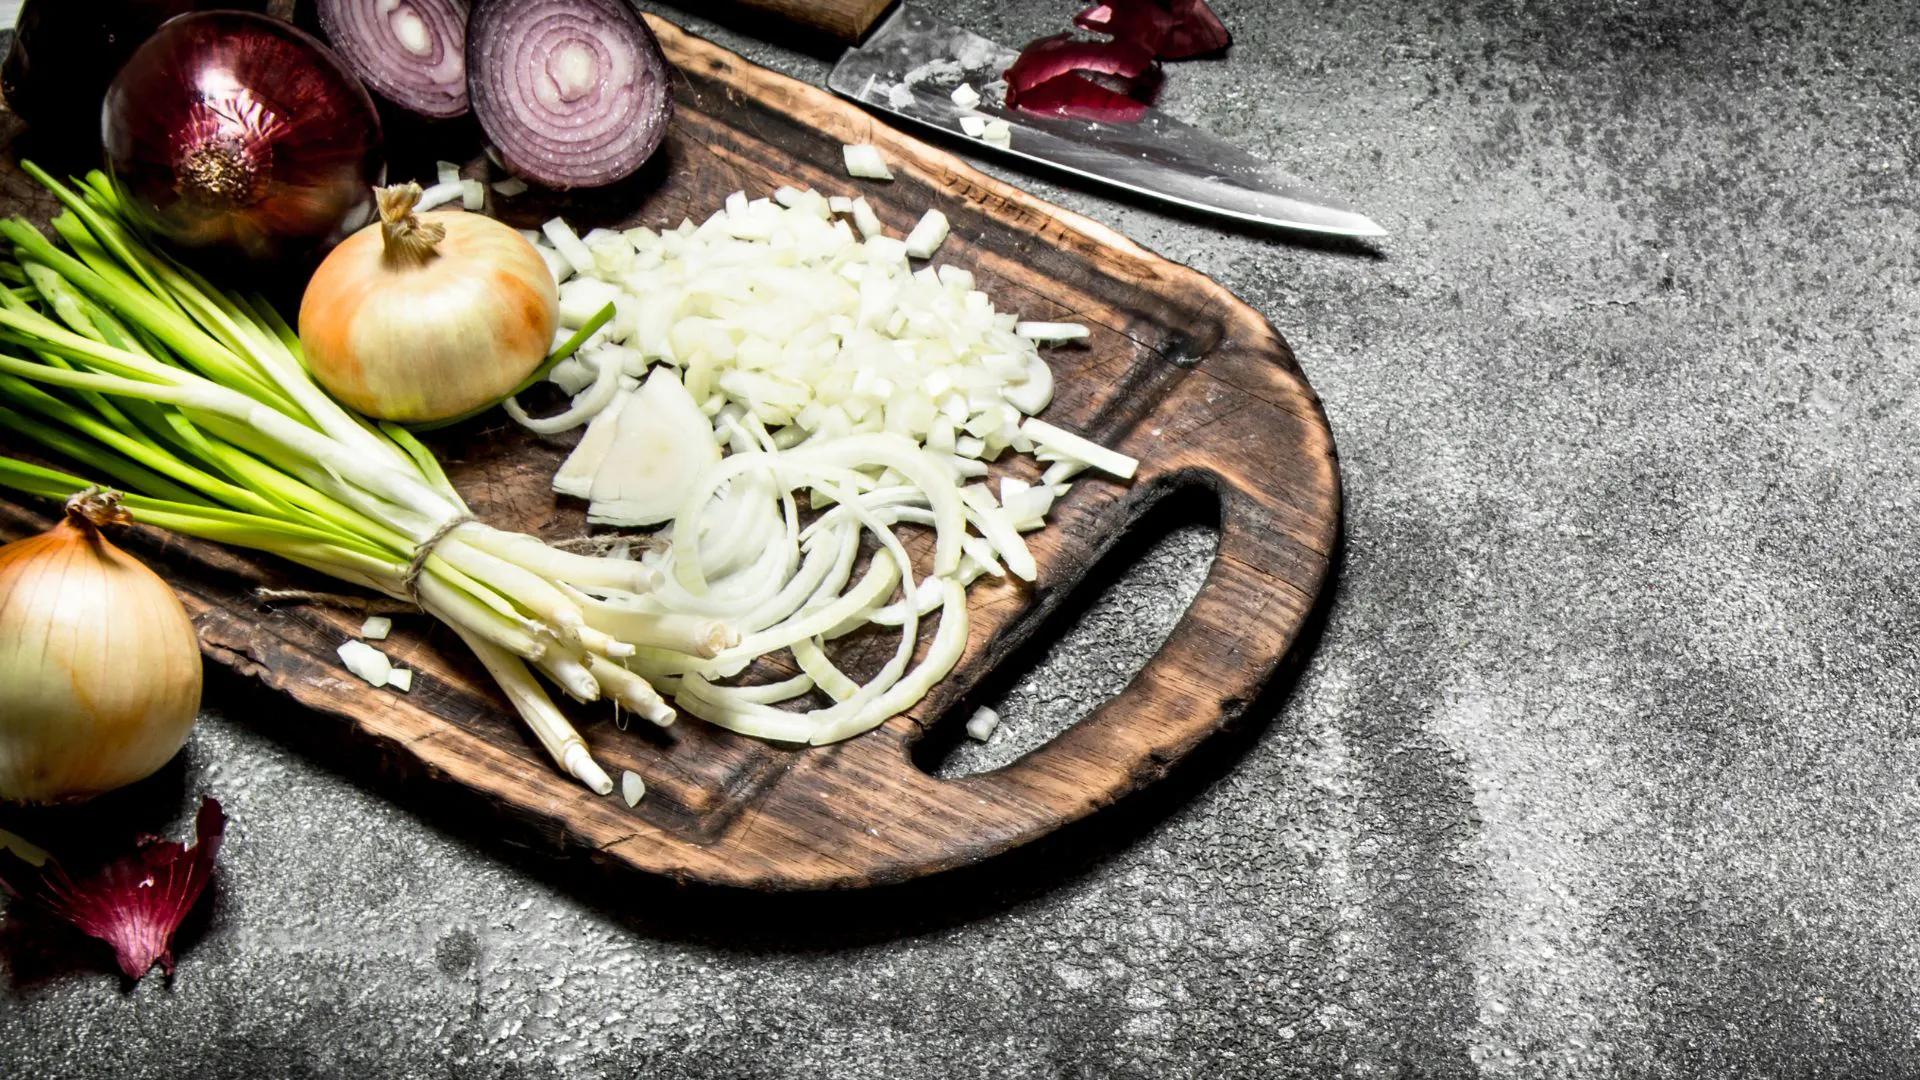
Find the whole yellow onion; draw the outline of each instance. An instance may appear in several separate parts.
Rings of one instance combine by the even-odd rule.
[[[538,367],[550,349],[558,320],[557,288],[547,264],[519,232],[484,215],[459,211],[413,212],[422,191],[416,183],[377,189],[381,221],[354,234],[332,251],[308,282],[299,313],[299,331],[308,366],[315,379],[341,403],[369,417],[405,423],[443,421],[482,409],[512,394]]]
[[[70,499],[65,519],[46,533],[0,547],[0,799],[28,802],[63,802],[88,798],[147,777],[171,759],[184,743],[199,709],[203,671],[196,632],[174,591],[150,569],[109,542],[98,530],[101,523],[125,519],[114,495],[91,491]]]

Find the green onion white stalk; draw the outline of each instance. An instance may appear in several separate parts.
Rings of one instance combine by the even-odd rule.
[[[296,335],[263,299],[219,290],[195,272],[148,246],[129,228],[111,188],[98,173],[71,188],[22,163],[66,208],[53,222],[59,246],[20,219],[0,223],[9,256],[1,261],[0,319],[0,426],[77,465],[84,476],[0,456],[0,485],[38,497],[64,499],[102,480],[128,493],[121,504],[136,521],[184,534],[261,550],[390,596],[414,601],[468,642],[556,762],[598,793],[610,793],[613,783],[531,673],[531,664],[582,701],[609,699],[662,725],[675,715],[646,680],[627,665],[641,646],[654,661],[709,658],[736,643],[725,623],[632,611],[616,622],[589,617],[584,592],[636,601],[656,583],[654,572],[635,563],[577,555],[477,522],[427,449],[402,427],[371,423],[341,408],[308,377]],[[556,361],[597,329],[607,310],[559,349]]]

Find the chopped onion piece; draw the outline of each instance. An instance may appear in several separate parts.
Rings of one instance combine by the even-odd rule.
[[[871,144],[844,144],[843,151],[845,167],[849,175],[858,178],[889,180],[894,178],[878,148]]]
[[[963,133],[969,137],[978,139],[984,135],[989,122],[987,118],[976,115],[967,115],[959,118],[959,124]]]
[[[983,141],[1004,148],[1010,148],[1011,142],[1011,126],[1008,121],[1001,119],[989,120],[985,127],[982,137]]]
[[[387,685],[393,670],[389,659],[378,650],[358,640],[351,640],[338,647],[337,652],[347,670],[361,678],[374,687],[379,688]]]
[[[645,796],[645,785],[643,779],[636,773],[630,770],[625,770],[622,775],[621,784],[622,797],[628,807],[634,807]]]
[[[981,99],[979,94],[969,83],[961,82],[952,92],[951,99],[955,105],[964,110],[972,109],[978,105]]]
[[[1053,322],[1037,322],[1023,321],[1016,324],[1014,331],[1016,335],[1030,340],[1055,342],[1088,338],[1090,331],[1086,326],[1080,324]]]
[[[830,196],[828,200],[829,209],[832,213],[841,214],[850,214],[853,209],[853,200],[845,196]]]
[[[975,741],[987,742],[999,724],[1000,718],[996,711],[983,705],[974,712],[966,724],[966,734]]]
[[[458,183],[461,178],[459,165],[442,160],[436,162],[436,179],[437,184]]]
[[[414,672],[410,669],[394,668],[388,677],[387,687],[403,693],[410,693],[413,686]]]
[[[498,194],[509,197],[516,196],[524,193],[530,188],[526,182],[516,177],[509,178],[494,182],[491,187]]]
[[[392,619],[385,616],[371,616],[364,621],[360,631],[360,637],[364,640],[385,640],[389,635],[392,628]]]
[[[945,215],[937,209],[928,209],[905,239],[906,253],[913,258],[929,259],[949,235],[950,225]]]
[[[577,274],[590,274],[596,269],[591,252],[564,220],[556,217],[543,224],[542,231],[554,248],[561,254]]]
[[[1056,451],[1065,459],[1081,462],[1123,480],[1131,480],[1136,473],[1138,461],[1041,420],[1029,417],[1020,428],[1037,447]]]
[[[484,209],[485,199],[485,186],[479,179],[465,179],[459,181],[462,189],[462,205],[465,210],[472,211],[478,211]]]
[[[464,184],[457,179],[435,184],[425,189],[414,207],[415,212],[422,212],[438,208],[462,199],[464,195]]]

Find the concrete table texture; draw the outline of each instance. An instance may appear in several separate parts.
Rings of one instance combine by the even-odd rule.
[[[1377,259],[1229,230],[996,169],[1230,285],[1283,330],[1326,404],[1346,471],[1346,556],[1319,642],[1289,692],[1149,794],[1044,847],[965,874],[883,894],[758,900],[617,880],[521,851],[300,743],[301,715],[223,684],[168,785],[175,825],[204,791],[232,815],[214,906],[171,982],[42,963],[16,933],[0,1009],[0,1075],[11,1077],[1131,1077],[1920,1075],[1920,724],[1916,724],[1916,387],[1920,365],[1920,8],[1908,3],[1517,2],[1422,4],[1218,1],[1236,40],[1228,59],[1170,65],[1162,104],[1176,115],[1343,193],[1392,231]],[[1211,541],[1187,527],[1160,541],[1007,698],[1003,731],[947,768],[990,767],[1033,745],[1123,682],[1197,585]],[[1077,4],[949,0],[949,20],[1014,44],[1064,28]],[[819,84],[829,64],[661,9],[753,59]]]

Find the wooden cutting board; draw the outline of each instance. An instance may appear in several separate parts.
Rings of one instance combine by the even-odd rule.
[[[327,582],[273,560],[153,533],[128,543],[180,589],[210,657],[258,679],[320,715],[289,710],[249,718],[260,726],[321,725],[320,737],[376,748],[379,786],[457,785],[502,817],[503,832],[676,879],[767,889],[851,887],[893,882],[979,861],[1092,813],[1150,782],[1245,708],[1281,667],[1326,581],[1340,521],[1340,484],[1333,442],[1319,403],[1283,338],[1256,312],[1204,275],[1160,259],[1102,225],[1035,199],[827,94],[653,20],[676,74],[677,115],[662,153],[634,180],[586,199],[527,193],[494,210],[525,227],[562,211],[581,226],[701,220],[737,188],[759,196],[784,183],[868,197],[892,232],[904,233],[927,207],[941,207],[954,227],[939,259],[972,269],[997,306],[1028,319],[1082,321],[1094,331],[1084,345],[1046,350],[1059,388],[1046,418],[1142,460],[1133,484],[1084,478],[1030,541],[1041,570],[1033,587],[984,579],[970,591],[971,639],[960,667],[911,713],[840,745],[802,751],[751,741],[686,718],[667,729],[616,727],[609,707],[569,707],[597,759],[613,773],[640,772],[649,792],[634,809],[562,778],[456,638],[424,617],[402,618],[386,650],[419,673],[411,695],[371,689],[341,668],[334,650],[357,629],[359,618],[312,607],[265,608],[252,597],[257,586],[332,588]],[[1197,491],[1219,502],[1219,552],[1196,599],[1157,654],[1123,691],[1048,744],[1000,770],[948,781],[923,772],[910,752],[933,725],[962,724],[979,687],[1126,533],[1167,509],[1169,495]],[[574,437],[541,441],[495,416],[430,440],[477,513],[491,523],[555,540],[584,533],[584,506],[552,495],[547,484]],[[890,184],[849,179],[840,160],[845,142],[877,143],[898,178]],[[8,161],[0,178],[0,208],[45,218],[50,206]],[[0,532],[21,535],[48,526],[48,508],[0,502]],[[896,646],[877,633],[847,665],[856,677]]]

